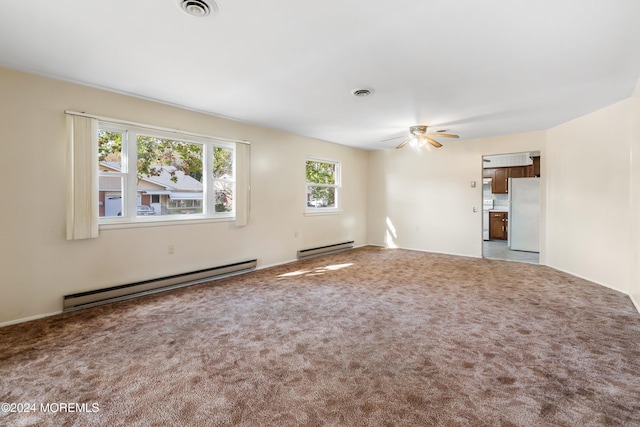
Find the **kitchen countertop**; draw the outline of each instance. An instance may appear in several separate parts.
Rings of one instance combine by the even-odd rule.
[[[503,212],[508,213],[508,209],[506,208],[493,208],[495,209],[490,209],[489,212]]]

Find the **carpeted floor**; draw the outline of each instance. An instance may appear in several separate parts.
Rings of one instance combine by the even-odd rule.
[[[146,297],[2,328],[0,332],[0,400],[17,412],[0,413],[1,425],[251,426],[640,426],[640,317],[627,296],[543,266],[369,247],[365,247]]]

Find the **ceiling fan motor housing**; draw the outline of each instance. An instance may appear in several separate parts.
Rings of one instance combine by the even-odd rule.
[[[401,148],[407,144],[416,147],[423,147],[427,143],[436,148],[442,147],[443,145],[433,138],[439,137],[450,138],[458,138],[458,135],[443,133],[447,129],[444,129],[435,133],[427,133],[428,126],[424,125],[414,125],[409,128],[410,137],[395,148]]]

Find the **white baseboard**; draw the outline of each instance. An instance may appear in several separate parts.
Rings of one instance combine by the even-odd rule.
[[[43,314],[41,314],[24,318],[16,319],[1,323],[0,324],[0,328],[3,327],[15,324],[23,323],[26,322],[43,318],[52,316],[57,315],[62,313],[62,311],[58,311],[49,313]]]
[[[552,265],[546,264],[546,266],[581,279],[586,280],[597,285],[605,287],[624,294],[630,296],[628,292],[622,290],[612,285],[606,283],[602,283],[598,281],[588,277],[579,275],[574,272],[562,269]]]
[[[275,263],[271,264],[263,265],[259,265],[257,268],[256,266],[256,270],[260,270],[278,266],[289,264],[298,261],[297,259],[291,259],[293,260],[289,260]]]
[[[478,259],[479,258],[484,258],[481,256],[455,253],[436,251],[419,248],[403,247],[394,247],[396,248],[389,247],[385,244],[369,244],[363,246],[371,246],[389,249],[398,249],[411,251],[427,253],[444,255],[448,255],[461,257],[474,258]]]

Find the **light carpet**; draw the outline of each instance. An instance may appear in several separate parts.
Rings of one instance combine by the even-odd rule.
[[[145,297],[15,325],[0,329],[0,403],[37,405],[37,411],[0,413],[0,424],[15,426],[67,425],[218,426],[640,426],[640,317],[627,296],[544,266],[371,247],[365,247]],[[79,411],[59,410],[62,402]]]

